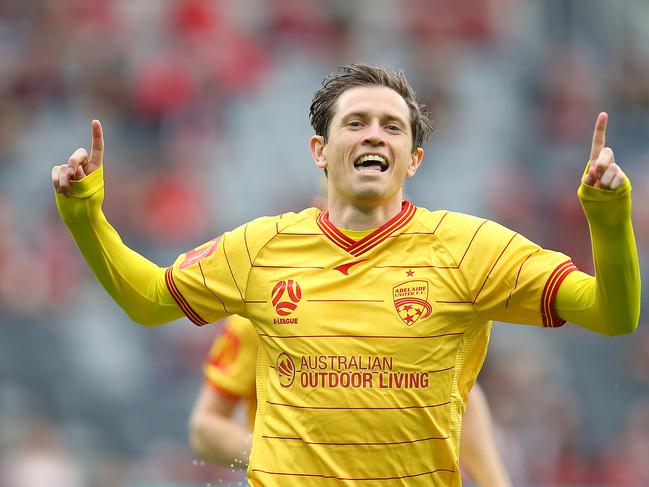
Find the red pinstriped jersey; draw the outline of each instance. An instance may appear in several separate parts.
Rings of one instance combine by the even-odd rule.
[[[564,254],[544,249],[512,231],[490,221],[447,211],[429,211],[405,202],[399,215],[356,242],[330,222],[327,214],[311,208],[300,213],[257,219],[180,257],[167,272],[168,288],[192,322],[202,325],[234,313],[250,318],[259,334],[262,346],[257,366],[258,404],[249,471],[252,486],[333,486],[338,485],[407,486],[461,485],[458,460],[461,420],[469,390],[483,362],[493,320],[555,327],[563,323],[553,312],[553,301],[563,277],[576,268]]]

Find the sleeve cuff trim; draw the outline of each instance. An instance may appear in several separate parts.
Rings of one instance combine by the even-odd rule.
[[[175,283],[173,277],[173,267],[168,267],[165,273],[165,282],[170,293],[183,312],[192,322],[198,326],[202,326],[209,323],[199,315],[190,305],[185,298],[180,292]]]
[[[567,322],[560,318],[555,314],[554,307],[554,301],[560,285],[567,275],[578,269],[570,259],[556,267],[547,280],[541,298],[541,311],[543,327],[559,327]]]
[[[206,379],[205,382],[211,389],[219,395],[223,396],[233,401],[237,402],[241,400],[242,396],[223,387],[208,379]]]

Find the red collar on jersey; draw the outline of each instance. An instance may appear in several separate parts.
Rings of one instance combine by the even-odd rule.
[[[405,226],[413,217],[416,211],[416,207],[408,201],[403,201],[401,211],[391,219],[368,235],[357,241],[353,240],[336,227],[328,218],[328,211],[319,214],[317,218],[317,224],[322,231],[331,241],[344,250],[354,256],[359,256],[378,245],[395,232]]]

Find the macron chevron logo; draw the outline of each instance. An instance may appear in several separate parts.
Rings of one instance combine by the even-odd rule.
[[[349,271],[351,267],[362,262],[366,261],[368,259],[363,259],[363,260],[346,263],[333,268],[333,269],[338,271],[342,273],[344,275],[349,275]]]

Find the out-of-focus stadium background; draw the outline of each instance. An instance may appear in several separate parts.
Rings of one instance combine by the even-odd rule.
[[[592,270],[587,229],[575,193],[587,156],[596,113],[609,111],[608,140],[635,187],[634,206],[637,238],[645,272],[649,250],[649,3],[644,0],[229,0],[0,0],[0,487],[49,487],[165,485],[240,485],[241,463],[225,469],[210,468],[190,453],[186,438],[186,421],[201,380],[201,363],[219,326],[196,328],[187,321],[149,330],[131,323],[91,277],[55,211],[49,172],[79,146],[89,147],[89,120],[102,119],[106,138],[107,214],[127,243],[161,265],[168,265],[177,254],[254,217],[307,207],[321,177],[308,154],[308,105],[323,76],[341,64],[359,60],[403,68],[435,119],[437,131],[426,146],[425,164],[407,189],[416,205],[475,213],[504,223],[545,246],[569,253],[583,270]],[[636,335],[617,338],[595,336],[570,325],[552,331],[497,323],[481,380],[489,399],[505,461],[516,485],[649,486],[649,330],[643,321]]]

